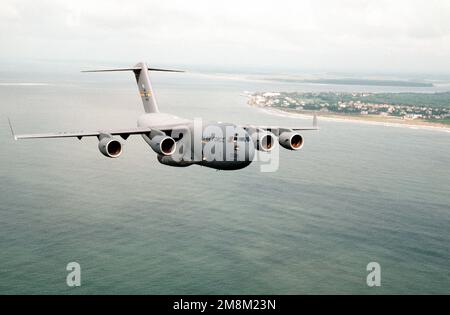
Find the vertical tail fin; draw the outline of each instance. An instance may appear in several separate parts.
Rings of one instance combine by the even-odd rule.
[[[101,72],[124,71],[133,71],[135,75],[136,80],[145,111],[147,113],[155,113],[159,112],[158,106],[154,94],[151,84],[148,71],[174,72],[182,72],[184,71],[153,68],[149,68],[145,63],[141,62],[132,68],[117,68],[113,69],[93,70],[87,70],[81,72]]]
[[[148,68],[146,64],[141,62],[136,65],[133,71],[135,75],[141,98],[143,103],[144,109],[146,113],[155,113],[159,112],[158,106],[154,94],[151,84],[148,71],[147,70]]]

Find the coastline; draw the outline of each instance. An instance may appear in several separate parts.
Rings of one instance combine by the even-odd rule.
[[[301,118],[312,117],[315,115],[320,119],[331,121],[348,122],[360,123],[396,127],[403,127],[417,129],[423,129],[441,131],[450,133],[450,125],[424,121],[422,120],[407,120],[391,117],[376,116],[372,115],[366,116],[354,116],[330,113],[307,111],[284,110],[276,108],[272,108],[253,106],[262,110],[270,114],[273,114],[281,116],[286,116],[292,118]]]

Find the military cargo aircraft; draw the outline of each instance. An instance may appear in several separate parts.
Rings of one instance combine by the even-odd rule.
[[[276,126],[264,126],[246,125],[240,126],[228,123],[216,122],[205,122],[181,118],[170,114],[160,112],[153,91],[149,76],[149,71],[180,72],[184,71],[153,68],[148,67],[146,63],[140,62],[133,67],[97,70],[89,70],[81,72],[95,72],[130,71],[134,73],[145,112],[137,119],[137,127],[117,130],[101,130],[74,132],[62,132],[42,134],[15,134],[11,121],[9,123],[14,139],[64,138],[73,137],[80,140],[84,137],[97,137],[99,141],[98,146],[100,153],[109,158],[116,158],[120,156],[123,150],[123,142],[133,135],[141,135],[155,153],[159,162],[166,165],[178,167],[186,167],[195,164],[219,170],[234,170],[241,169],[251,164],[255,156],[255,150],[270,152],[275,146],[277,138],[280,145],[284,148],[290,150],[299,150],[303,147],[304,138],[298,131],[318,130],[316,116],[311,128],[288,128]]]

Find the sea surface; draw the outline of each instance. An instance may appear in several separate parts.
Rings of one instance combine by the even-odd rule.
[[[140,136],[131,136],[126,142],[122,157],[110,160],[99,153],[96,138],[13,141],[6,117],[12,120],[16,133],[89,130],[133,127],[143,110],[132,73],[94,74],[58,74],[0,73],[0,294],[347,294],[450,293],[450,133],[443,131],[324,120],[318,122],[322,130],[304,132],[305,144],[300,152],[281,150],[279,171],[264,174],[258,161],[243,170],[229,172],[200,167],[174,168],[159,164],[154,153]],[[243,91],[411,91],[428,92],[431,88],[401,88],[278,83],[244,79],[237,76],[218,76],[195,73],[172,74],[152,73],[152,79],[160,110],[184,117],[247,124],[294,126],[311,126],[311,118],[277,116],[247,105]],[[81,287],[71,288],[66,285],[66,265],[73,261],[81,264]],[[381,267],[381,287],[367,287],[368,262],[378,262]],[[449,86],[432,88],[445,91]]]

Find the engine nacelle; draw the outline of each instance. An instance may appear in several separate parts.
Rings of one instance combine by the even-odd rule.
[[[176,143],[174,139],[168,136],[158,135],[153,137],[152,137],[149,143],[152,149],[158,154],[160,154],[166,156],[172,155],[175,152],[176,148]]]
[[[254,132],[251,136],[253,142],[257,150],[262,151],[268,152],[272,150],[274,146],[275,142],[275,138],[272,133],[266,132]]]
[[[304,143],[303,137],[299,134],[295,132],[284,132],[280,134],[279,139],[279,144],[283,147],[290,150],[297,150],[301,149]]]
[[[122,152],[122,143],[112,137],[108,136],[103,136],[105,137],[101,137],[99,142],[98,147],[101,153],[105,156],[111,158],[116,158],[120,156]]]

